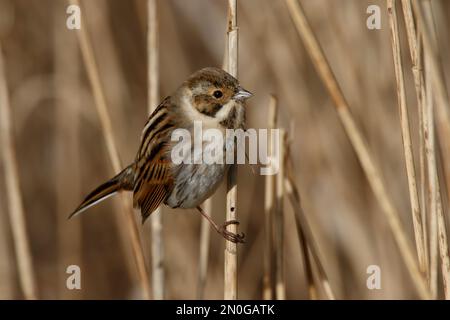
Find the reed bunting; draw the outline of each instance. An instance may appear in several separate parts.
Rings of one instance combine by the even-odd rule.
[[[166,97],[150,116],[142,132],[140,147],[133,163],[128,166],[115,176],[92,191],[69,217],[74,216],[120,191],[133,191],[133,204],[135,208],[140,208],[143,223],[154,210],[162,203],[174,208],[196,208],[225,239],[236,243],[244,241],[244,234],[236,234],[226,230],[226,225],[239,223],[234,220],[225,222],[222,226],[218,226],[202,209],[199,205],[215,192],[226,173],[230,165],[221,160],[214,164],[196,163],[187,163],[175,164],[171,159],[171,151],[175,144],[171,139],[172,132],[179,127],[193,133],[194,122],[200,121],[204,129],[217,129],[224,133],[226,129],[238,129],[244,127],[245,113],[244,104],[246,99],[252,96],[250,92],[242,88],[237,79],[221,69],[209,67],[200,70],[191,75],[171,96]],[[234,153],[235,141],[233,136],[230,142],[228,138],[223,141],[223,161],[228,151]],[[230,144],[233,148],[227,148]]]

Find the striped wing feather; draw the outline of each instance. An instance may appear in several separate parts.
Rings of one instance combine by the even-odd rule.
[[[165,200],[172,190],[173,186],[173,178],[171,172],[171,167],[170,154],[168,147],[172,127],[168,113],[168,99],[165,99],[151,115],[144,129],[142,136],[141,146],[135,161],[135,175],[134,194],[133,198],[134,206],[140,208],[143,222],[147,219],[150,214]]]

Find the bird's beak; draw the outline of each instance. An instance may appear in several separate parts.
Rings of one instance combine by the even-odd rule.
[[[253,96],[254,95],[250,92],[246,90],[239,86],[238,91],[233,97],[233,99],[238,100],[242,100],[242,101],[247,99]]]

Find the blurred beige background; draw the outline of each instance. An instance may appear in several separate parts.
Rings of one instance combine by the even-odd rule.
[[[129,246],[123,242],[115,214],[118,198],[108,200],[69,222],[67,216],[90,190],[114,174],[106,150],[89,84],[74,31],[66,29],[66,0],[0,0],[0,42],[3,50],[27,226],[40,299],[118,299],[140,297]],[[248,127],[267,128],[269,94],[276,94],[279,100],[280,123],[291,135],[295,174],[305,210],[320,248],[321,257],[337,297],[345,299],[417,298],[384,216],[373,194],[326,91],[315,71],[291,20],[285,2],[281,0],[240,0],[238,9],[239,43],[239,77],[242,84],[255,94],[248,106]],[[347,99],[357,123],[367,140],[413,246],[414,241],[400,128],[388,20],[385,1],[347,0],[302,0],[302,4]],[[133,160],[147,115],[146,1],[92,0],[83,2],[82,15],[93,44],[121,158],[124,164]],[[221,66],[225,51],[226,2],[221,0],[158,0],[161,97],[168,95],[192,72],[206,66]],[[239,297],[243,299],[260,299],[262,289],[264,202],[264,177],[252,174],[250,166],[240,166],[238,182],[238,212],[241,223],[240,230],[246,233],[247,243],[239,247]],[[171,210],[163,208],[166,280],[166,297],[170,299],[195,299],[196,294],[201,216],[194,211]],[[0,162],[0,299],[22,299],[7,209],[3,168]],[[307,298],[303,267],[291,206],[285,201],[285,249],[286,259],[287,299]],[[209,299],[221,299],[223,295],[223,258],[224,240],[212,231],[209,266],[205,295]],[[450,2],[437,0],[433,2],[446,78],[449,74],[448,39]],[[411,72],[405,72],[415,152],[418,139],[416,101]],[[65,286],[65,268],[71,264],[80,265],[82,272],[82,291],[68,291]],[[382,30],[367,30],[367,6],[375,3],[381,7]],[[368,290],[366,268],[372,264],[380,266],[382,274],[382,290]],[[225,189],[223,185],[213,198],[213,218],[219,222],[225,220]],[[402,17],[399,13],[405,71],[411,66]],[[150,222],[140,228],[148,259],[150,254]]]

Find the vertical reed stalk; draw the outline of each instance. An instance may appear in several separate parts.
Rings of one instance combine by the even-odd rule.
[[[388,222],[395,240],[399,248],[400,253],[406,265],[415,286],[421,298],[430,298],[430,294],[427,288],[425,279],[418,267],[413,252],[398,214],[388,194],[378,169],[374,163],[366,142],[362,134],[358,128],[352,115],[348,104],[340,88],[328,62],[307,20],[302,8],[297,0],[285,0],[294,23],[298,32],[302,39],[306,49],[309,54],[316,69],[331,97],[333,101],[341,121],[360,161],[369,183]]]
[[[443,211],[440,189],[437,180],[437,203],[436,201],[437,208],[436,212],[437,212],[438,237],[439,245],[439,250],[441,261],[441,269],[443,281],[444,296],[446,300],[450,300],[450,263],[447,233]]]
[[[5,177],[5,182],[7,193],[9,218],[10,220],[17,262],[20,285],[25,299],[37,299],[37,294],[36,281],[26,228],[26,224],[19,179],[19,173],[14,142],[10,111],[11,109],[10,105],[6,79],[6,73],[3,60],[3,52],[0,43],[0,141],[0,145]]]
[[[148,111],[149,116],[157,106],[159,102],[159,70],[158,31],[158,22],[156,0],[147,0],[147,39],[148,75]],[[164,299],[164,250],[162,228],[163,228],[162,215],[162,209],[158,208],[152,213],[151,218],[152,242],[151,246],[152,250],[152,272],[153,294],[154,299],[159,300]]]
[[[275,291],[277,300],[285,300],[286,296],[285,290],[284,267],[284,215],[284,198],[285,158],[285,154],[286,132],[282,129],[280,129],[279,154],[279,170],[276,176],[276,207],[274,219],[275,225],[274,247],[275,249],[276,258]]]
[[[440,192],[436,158],[435,136],[434,127],[433,104],[431,82],[427,78],[427,111],[424,120],[426,132],[426,150],[429,181],[430,198],[431,232],[430,251],[432,255],[431,260],[432,261],[431,268],[430,287],[434,298],[437,298],[437,281],[438,247],[442,250],[442,248],[447,246],[446,242],[447,238],[445,233],[445,229],[441,229],[440,219],[443,218],[442,211],[442,206]],[[446,281],[444,264],[445,258],[443,255],[443,251],[441,250],[442,265],[442,269],[444,282],[444,286],[446,289]],[[430,65],[427,62],[427,67]]]
[[[313,264],[311,258],[311,252],[309,247],[306,241],[303,230],[297,225],[297,231],[301,249],[302,251],[303,265],[304,265],[306,280],[308,287],[308,296],[310,300],[318,300],[318,295],[316,287],[314,283]],[[331,292],[331,295],[329,292],[329,300],[332,296],[331,288],[327,291]],[[330,287],[328,283],[328,289]]]
[[[391,35],[391,43],[393,52],[394,68],[396,79],[399,110],[405,159],[412,215],[416,246],[420,271],[427,275],[427,258],[425,254],[425,243],[423,231],[422,219],[420,209],[414,164],[409,118],[407,105],[403,69],[403,65],[401,55],[400,42],[397,17],[396,0],[387,0],[387,5]]]
[[[426,190],[430,190],[426,187],[427,183],[426,169],[425,166],[426,160],[425,139],[429,138],[425,135],[425,130],[424,121],[426,109],[425,106],[425,91],[423,74],[422,55],[421,53],[422,49],[420,38],[417,37],[415,26],[414,18],[412,13],[411,2],[410,0],[402,0],[402,5],[409,48],[412,64],[412,70],[414,81],[418,108],[419,128],[419,147],[420,169],[420,179],[421,183],[420,192],[422,215],[422,220],[425,257],[427,261],[426,273],[428,281],[430,276],[429,263],[429,259],[427,221],[427,203]]]
[[[199,269],[198,274],[197,297],[198,300],[204,299],[204,294],[206,283],[207,274],[208,268],[208,263],[210,243],[210,233],[211,227],[209,221],[206,219],[201,219],[201,228],[199,250],[200,248],[199,257]],[[203,203],[204,211],[211,214],[212,210],[212,198],[209,198]]]
[[[444,160],[444,174],[449,178],[450,172],[446,171],[450,169],[447,163],[450,159],[450,151],[449,136],[447,134],[450,129],[450,120],[448,112],[449,103],[441,68],[440,59],[437,48],[437,36],[434,24],[434,20],[430,1],[424,1],[427,22],[423,21],[421,32],[425,44],[424,48],[427,65],[427,79],[428,115],[430,124],[434,122],[434,110],[433,105],[434,97],[437,96],[437,123],[440,142]],[[433,180],[435,196],[435,204],[431,203],[435,210],[437,229],[434,230],[437,234],[432,237],[438,240],[438,245],[441,262],[441,268],[445,299],[450,299],[450,261],[448,249],[447,235],[444,216],[437,168],[436,151],[433,150],[430,161],[434,161],[432,167],[433,171]],[[416,15],[418,20],[423,19],[422,8],[416,2],[415,4]],[[431,139],[431,143],[434,144],[434,130],[429,132]],[[447,180],[447,187],[449,184],[449,180]],[[433,125],[430,129],[434,129]]]
[[[265,227],[264,264],[263,287],[263,300],[271,300],[273,295],[272,288],[272,262],[273,252],[272,231],[273,213],[275,200],[274,197],[274,175],[265,175]],[[268,130],[274,129],[277,121],[277,101],[276,97],[272,95],[270,98],[269,105]],[[273,149],[272,151],[273,142],[270,134],[270,139],[268,146],[268,150],[267,154],[269,159],[272,159]]]
[[[106,98],[101,83],[99,73],[92,46],[87,31],[86,25],[82,21],[82,27],[77,33],[78,40],[86,70],[89,80],[94,98],[97,112],[101,123],[102,131],[105,140],[108,153],[114,171],[118,172],[122,169],[122,165],[120,159],[114,139],[112,125],[108,109],[106,102]],[[129,198],[122,196],[122,202],[123,210],[126,214],[125,216],[126,224],[129,235],[135,261],[138,272],[143,294],[146,299],[150,299],[150,292],[148,271],[145,264],[145,260],[139,233],[132,208]],[[69,0],[70,3],[80,6],[80,0]]]
[[[425,65],[426,77],[424,81],[426,89],[423,94],[425,107],[424,120],[425,144],[425,149],[427,160],[428,174],[429,172],[428,184],[430,208],[429,213],[430,237],[429,249],[430,255],[430,277],[429,281],[430,285],[430,290],[434,299],[437,299],[438,295],[438,264],[439,260],[438,245],[437,207],[438,195],[437,189],[439,185],[437,179],[436,157],[435,142],[435,128],[433,105],[433,98],[431,84],[431,74],[430,57],[425,54]]]
[[[228,28],[227,32],[228,46],[228,58],[227,60],[228,72],[236,78],[238,74],[238,39],[237,16],[237,0],[228,0]],[[224,257],[224,299],[229,300],[233,300],[237,299],[237,244],[230,241],[226,241],[226,245]],[[227,183],[227,198],[226,221],[237,220],[237,169],[236,165],[232,165],[229,169]],[[237,233],[237,225],[231,223],[227,228],[229,232]]]
[[[437,168],[437,161],[435,156],[435,169],[436,181],[435,179],[437,197],[436,200],[436,219],[437,229],[435,237],[433,238],[438,239],[438,245],[441,263],[441,268],[445,300],[450,300],[450,262],[448,244],[448,240],[445,220],[443,212],[443,207]],[[424,4],[428,22],[431,28],[431,32],[434,44],[437,51],[437,33],[435,27],[435,23],[430,1],[425,1]],[[433,118],[435,114],[434,112],[432,95],[434,94],[433,89],[430,82],[429,88],[430,102],[430,113]],[[442,65],[438,54],[440,81],[444,81],[442,70]],[[441,136],[439,140],[448,144],[449,138],[448,136]],[[449,106],[449,102],[446,90],[444,99],[447,109]],[[450,196],[450,191],[447,186],[447,190]],[[433,140],[436,134],[433,132]],[[445,166],[444,168],[444,175],[445,173]],[[430,62],[429,65],[429,70],[430,69]],[[448,148],[446,152],[449,152]],[[448,180],[447,185],[448,187]]]
[[[436,106],[436,124],[439,141],[444,160],[443,163],[446,185],[450,187],[450,105],[445,84],[445,80],[442,71],[439,54],[436,41],[433,18],[431,16],[431,9],[429,6],[429,2],[425,1],[424,4],[428,4],[428,11],[430,15],[429,19],[426,19],[423,9],[419,2],[415,0],[412,2],[417,22],[417,27],[423,39],[423,44],[424,54],[430,58],[431,79],[433,87],[433,95],[435,96]],[[450,201],[450,188],[447,188],[447,197]]]

